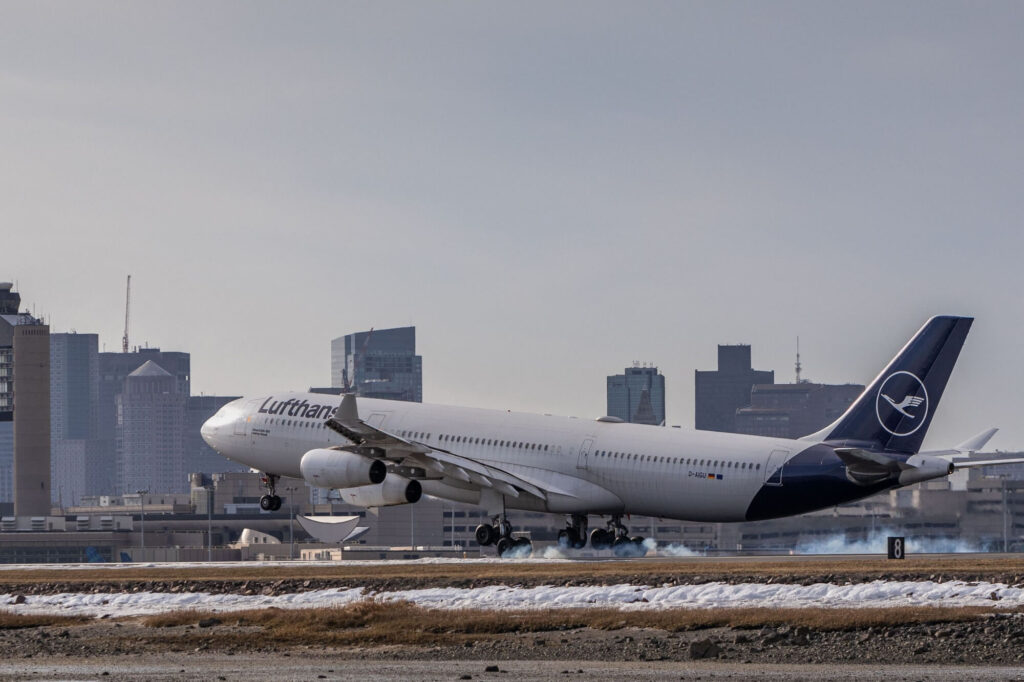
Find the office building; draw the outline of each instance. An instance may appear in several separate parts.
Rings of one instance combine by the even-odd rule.
[[[816,432],[837,420],[864,390],[865,386],[856,384],[830,385],[802,382],[794,384],[757,384],[752,387],[749,406],[737,409],[735,431],[739,433],[787,438],[799,438]]]
[[[11,283],[0,283],[0,448],[10,448],[0,452],[0,465],[6,470],[0,477],[1,482],[10,481],[3,493],[13,499],[15,515],[47,515],[50,511],[50,364],[49,327],[29,313],[19,311],[20,297]]]
[[[415,351],[415,326],[390,329],[374,329],[367,332],[358,332],[334,339],[331,346],[332,386],[349,390],[366,397],[417,402],[422,402],[422,359]]]
[[[103,480],[97,473],[102,470],[102,453],[98,436],[99,382],[98,336],[94,334],[59,333],[50,335],[51,391],[51,468],[53,501],[63,506],[76,504],[81,496],[108,492],[109,479]]]
[[[607,415],[633,423],[660,425],[665,422],[665,379],[655,366],[645,366],[635,363],[633,367],[626,368],[623,374],[607,376]]]
[[[774,372],[753,370],[751,360],[751,347],[747,345],[718,345],[718,371],[695,371],[695,429],[728,432],[735,432],[737,410],[750,405],[751,391],[755,384],[774,384]]]
[[[125,378],[123,391],[116,398],[117,419],[118,469],[121,493],[128,493],[142,490],[165,493],[189,492],[188,472],[184,460],[184,431],[188,395],[180,392],[180,383],[175,377],[151,360],[147,361]]]
[[[190,353],[162,351],[158,348],[139,348],[129,353],[99,352],[99,381],[98,434],[100,454],[98,458],[96,476],[106,484],[96,494],[117,492],[119,477],[117,465],[117,431],[118,425],[117,396],[123,392],[126,378],[149,360],[174,377],[178,392],[184,396],[190,395]]]

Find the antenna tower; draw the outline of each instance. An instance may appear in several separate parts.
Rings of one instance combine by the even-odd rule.
[[[796,379],[796,383],[798,384],[802,383],[801,375],[802,367],[800,358],[799,341],[799,337],[797,337],[797,346],[795,368]]]
[[[131,274],[127,275],[126,293],[125,322],[124,332],[122,340],[122,353],[129,353],[129,331],[130,309],[130,288]]]

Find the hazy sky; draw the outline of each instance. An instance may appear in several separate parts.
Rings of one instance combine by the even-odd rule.
[[[717,343],[751,343],[755,366],[789,382],[799,334],[807,379],[832,382],[868,382],[930,314],[952,313],[977,318],[925,446],[950,446],[991,425],[1003,428],[993,447],[1024,448],[1022,255],[1024,251],[1024,4],[1014,2],[736,3],[473,2],[308,2],[0,2],[0,279],[17,280],[24,301],[61,331],[97,332],[107,351],[121,348],[125,274],[133,275],[132,343],[192,352],[194,392],[242,394],[329,384],[330,338],[369,328],[416,324],[426,401],[592,416],[605,412],[605,377],[636,360],[655,361],[666,376],[668,422],[693,426],[693,369],[715,369]]]

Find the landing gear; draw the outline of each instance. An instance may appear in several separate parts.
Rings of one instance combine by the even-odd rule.
[[[647,551],[643,544],[645,539],[640,536],[629,538],[629,529],[622,524],[621,515],[613,515],[605,529],[597,528],[592,531],[590,537],[592,547],[596,550],[612,549],[615,555],[622,557],[645,556]]]
[[[495,544],[499,557],[521,556],[526,557],[532,553],[532,543],[527,537],[512,537],[512,524],[503,516],[493,518],[491,525],[483,524],[476,527],[475,534],[476,541],[482,546],[487,546]]]
[[[268,492],[260,498],[260,508],[264,511],[277,511],[281,508],[282,502],[280,497],[276,495],[276,483],[279,476],[272,474],[267,474],[261,477],[262,484]]]
[[[588,520],[586,515],[578,514],[573,514],[568,521],[565,529],[558,532],[558,544],[561,549],[581,549],[586,546],[587,540],[587,530]]]

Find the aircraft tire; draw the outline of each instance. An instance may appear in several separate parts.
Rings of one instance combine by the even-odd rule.
[[[613,537],[606,529],[597,528],[592,531],[590,535],[590,544],[594,550],[602,550],[609,549],[612,545]]]
[[[479,545],[484,546],[488,546],[494,543],[495,537],[493,526],[481,524],[476,527],[475,532],[475,538]]]
[[[532,543],[529,539],[524,537],[519,537],[521,538],[516,538],[513,542],[513,549],[521,550],[525,550],[525,556],[531,555],[533,550]]]
[[[260,499],[260,506],[261,510],[266,511],[273,511],[273,502],[271,496],[267,495],[263,495]]]
[[[612,549],[615,556],[622,557],[627,556],[632,553],[633,548],[631,540],[626,537],[617,537],[612,544]]]
[[[513,542],[509,537],[503,537],[498,540],[496,548],[499,557],[505,557],[506,555],[513,546]]]
[[[558,532],[557,539],[557,543],[559,548],[564,550],[569,548],[571,544],[570,542],[569,533],[567,529],[563,529]]]
[[[271,511],[277,511],[281,509],[282,503],[280,496],[275,495],[271,496],[272,506]]]

